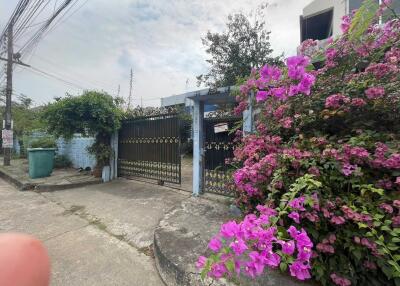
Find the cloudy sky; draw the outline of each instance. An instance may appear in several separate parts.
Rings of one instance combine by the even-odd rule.
[[[160,105],[160,98],[197,89],[195,77],[207,70],[206,57],[200,38],[208,31],[222,31],[228,14],[241,11],[248,13],[267,1],[253,0],[122,0],[115,1],[105,0],[80,0],[70,11],[71,16],[63,19],[39,44],[31,53],[25,56],[24,60],[31,65],[74,84],[74,86],[18,67],[14,73],[14,88],[16,93],[23,93],[34,99],[36,105],[42,104],[66,93],[79,94],[82,88],[104,90],[111,94],[116,95],[120,84],[120,96],[128,97],[130,67],[134,72],[134,82],[133,103],[154,106]],[[271,33],[271,42],[275,54],[293,54],[299,42],[299,16],[302,10],[311,0],[270,0],[265,19]],[[0,26],[2,30],[19,0],[0,0]],[[25,42],[20,38],[16,43],[17,47]],[[49,6],[55,4],[58,0],[52,0]],[[29,37],[29,29],[25,33]],[[36,22],[41,22],[39,17]]]

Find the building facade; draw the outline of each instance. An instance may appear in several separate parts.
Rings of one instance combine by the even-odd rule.
[[[341,25],[342,17],[349,14],[354,10],[359,8],[362,4],[363,0],[313,0],[310,4],[303,8],[303,13],[300,17],[300,43],[308,39],[318,40],[322,42],[328,38],[337,36],[341,34]],[[391,6],[396,12],[400,14],[400,0],[393,0]],[[381,21],[385,22],[385,16],[383,16]],[[378,3],[381,3],[381,0],[374,0]]]

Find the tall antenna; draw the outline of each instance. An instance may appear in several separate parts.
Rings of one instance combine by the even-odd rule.
[[[189,89],[189,78],[187,78],[185,84],[185,91],[187,92]]]
[[[133,79],[133,71],[131,67],[130,74],[130,88],[128,102],[128,110],[130,109],[131,105],[132,95]]]
[[[118,86],[117,97],[121,96],[120,95],[120,83]]]

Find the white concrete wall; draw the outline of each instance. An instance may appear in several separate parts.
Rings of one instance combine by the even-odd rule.
[[[340,27],[341,23],[341,19],[344,15],[348,14],[348,0],[315,0],[303,8],[303,17],[307,17],[315,15],[327,10],[333,7],[333,36],[341,35],[341,29]]]
[[[71,140],[67,141],[61,138],[57,140],[58,152],[56,152],[60,155],[64,155],[70,159],[74,168],[83,168],[90,167],[92,170],[96,164],[96,160],[93,155],[88,153],[87,148],[93,144],[96,138],[90,137],[83,137],[76,135]]]
[[[179,95],[174,95],[167,97],[161,98],[161,107],[165,107],[172,106],[180,104],[184,104],[186,99],[186,94],[181,94]]]

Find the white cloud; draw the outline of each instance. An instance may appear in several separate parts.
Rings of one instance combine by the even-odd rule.
[[[207,67],[205,61],[206,55],[200,39],[209,30],[222,31],[228,14],[240,11],[248,12],[266,1],[254,0],[219,1],[215,0],[172,0],[168,1],[154,0],[121,0],[117,1],[99,0],[89,0],[87,4],[70,18],[63,22],[40,43],[32,56],[25,58],[31,65],[57,75],[86,88],[103,89],[115,95],[121,84],[121,95],[127,97],[129,90],[129,76],[130,68],[134,68],[134,104],[139,104],[142,97],[144,105],[157,105],[161,102],[157,98],[185,92],[187,88],[196,89],[195,76],[205,71]],[[299,42],[299,17],[302,9],[311,0],[271,0],[266,15],[267,26],[271,31],[271,42],[276,54],[284,53],[293,54]],[[68,92],[76,94],[80,92],[78,88],[73,88],[63,83],[37,75],[19,68],[16,72],[14,84],[16,90],[30,96],[39,104],[50,100],[55,96],[61,96]],[[4,19],[8,18],[18,1],[0,0],[0,25],[4,27]],[[189,86],[185,85],[189,78]]]

